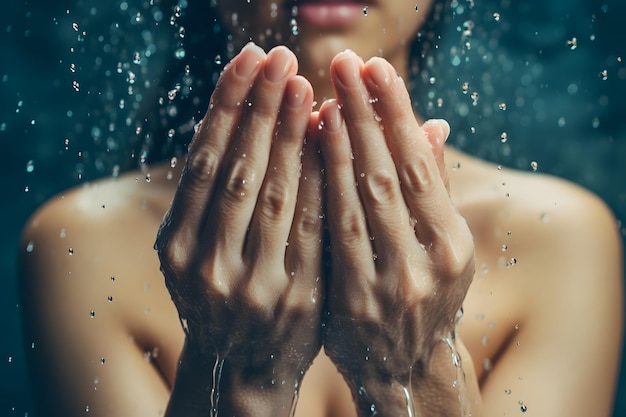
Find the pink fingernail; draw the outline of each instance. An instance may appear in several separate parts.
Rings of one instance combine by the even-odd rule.
[[[334,99],[327,102],[323,109],[322,118],[324,129],[330,132],[334,132],[338,131],[341,127],[342,123],[342,118],[340,110],[337,103]]]
[[[339,81],[346,86],[356,86],[360,77],[360,69],[358,64],[356,55],[351,51],[348,50],[339,54],[335,59],[334,65],[335,73]]]
[[[265,55],[264,51],[259,47],[252,43],[248,43],[241,51],[235,63],[235,72],[242,77],[248,77],[254,73],[259,66]]]
[[[286,87],[285,93],[287,102],[289,106],[296,108],[302,106],[306,97],[307,91],[307,83],[300,79],[296,77],[289,80]]]
[[[389,86],[394,78],[395,74],[390,71],[390,65],[386,61],[381,58],[375,57],[377,58],[372,58],[368,64],[369,75],[372,82],[378,87],[384,87]]]

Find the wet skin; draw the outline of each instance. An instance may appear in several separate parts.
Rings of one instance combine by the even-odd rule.
[[[459,415],[462,408],[471,406],[474,415],[517,415],[527,405],[526,415],[609,415],[621,337],[621,270],[619,240],[610,211],[591,194],[557,179],[502,170],[448,148],[443,161],[443,143],[450,127],[444,122],[417,123],[404,84],[406,49],[399,41],[385,44],[387,60],[358,58],[376,55],[376,45],[351,39],[360,27],[343,35],[300,39],[313,49],[299,61],[283,46],[266,53],[250,44],[224,71],[185,163],[173,170],[180,183],[168,179],[169,165],[151,167],[151,182],[136,172],[65,193],[38,210],[25,231],[22,248],[33,242],[35,250],[24,253],[21,261],[27,317],[27,340],[35,341],[34,368],[53,383],[41,388],[43,402],[69,416],[84,413],[87,404],[92,415],[205,415],[212,402],[205,388],[212,385],[216,362],[222,366],[219,414],[288,415],[296,383],[300,394],[296,416],[370,415],[372,402],[381,416],[406,414],[405,386],[409,388],[420,415]],[[451,336],[461,302],[465,311],[455,343],[463,362],[465,401],[459,404],[458,370],[445,339]],[[323,255],[322,226],[328,224],[331,251]],[[324,60],[325,78],[311,71]],[[378,3],[381,13],[401,2]],[[311,111],[315,96],[320,99],[319,113]],[[157,246],[160,258],[151,248],[160,225]],[[358,53],[340,51],[353,42]],[[606,353],[592,362],[585,359],[601,351]],[[331,266],[328,276],[323,268],[324,256]],[[422,24],[416,19],[407,34]],[[378,17],[373,6],[367,19]],[[331,313],[323,328],[322,316]]]
[[[563,410],[572,415],[608,414],[620,339],[619,245],[613,221],[605,206],[587,192],[555,179],[497,169],[448,148],[449,169],[443,167],[441,148],[448,126],[438,122],[426,124],[390,145],[387,138],[394,130],[381,108],[382,125],[361,142],[381,147],[415,146],[427,179],[415,192],[431,193],[437,198],[392,206],[409,195],[392,169],[413,154],[360,150],[353,124],[359,111],[372,112],[371,104],[338,89],[341,111],[334,100],[322,104],[321,114],[310,113],[311,91],[307,80],[294,75],[295,58],[281,48],[267,55],[250,46],[243,54],[253,58],[253,73],[241,78],[236,73],[237,59],[222,76],[234,106],[216,106],[221,89],[191,148],[180,185],[168,179],[169,166],[153,167],[149,184],[135,174],[74,190],[47,204],[34,216],[24,235],[23,247],[33,241],[35,250],[24,254],[22,266],[28,312],[28,340],[35,340],[34,368],[56,382],[41,393],[48,403],[70,415],[83,413],[86,403],[94,415],[156,415],[164,410],[173,387],[169,416],[206,409],[205,385],[212,379],[215,347],[227,339],[236,358],[263,358],[244,371],[237,362],[224,368],[220,404],[243,415],[288,413],[295,384],[268,390],[272,379],[260,365],[296,346],[299,354],[272,364],[278,381],[295,381],[306,362],[316,357],[299,386],[298,416],[354,415],[354,374],[385,400],[374,399],[381,412],[388,406],[393,414],[405,407],[404,397],[377,386],[367,365],[374,363],[404,384],[402,372],[410,361],[426,361],[420,350],[432,343],[431,370],[424,378],[443,378],[427,384],[412,378],[413,397],[441,412],[438,402],[447,397],[457,373],[442,337],[448,332],[469,279],[460,263],[444,264],[426,259],[438,253],[415,245],[441,240],[434,225],[413,225],[405,209],[428,216],[451,216],[445,222],[457,222],[461,236],[467,232],[447,197],[446,176],[450,178],[451,197],[473,235],[477,271],[463,303],[465,310],[456,341],[472,397],[472,382],[479,387],[484,416],[520,412],[520,401],[540,416]],[[266,96],[280,112],[282,133],[273,137],[274,116],[258,106],[237,106],[272,82],[265,77],[274,60],[289,64],[280,84],[285,97]],[[323,206],[330,226],[333,270],[325,290],[316,279],[320,271],[320,212]],[[356,91],[366,87],[375,70],[391,71],[383,60],[374,59],[365,64],[349,52],[337,57],[330,72],[339,76],[343,65],[360,67],[364,79]],[[320,304],[311,297],[325,291],[337,317],[326,334],[329,349],[315,356],[320,344]],[[154,234],[176,190],[176,195],[157,245],[168,252],[164,274],[175,304],[164,285],[156,254],[151,250]],[[409,272],[384,274],[397,268],[421,268],[426,263],[440,274],[439,282],[401,282]],[[408,316],[395,310],[399,305],[424,301],[449,317]],[[409,117],[401,82],[396,78],[389,88],[391,114]],[[349,314],[364,323],[380,320],[391,334],[363,333],[367,326],[351,328],[340,320]],[[175,369],[185,337],[174,304],[184,314],[190,331],[178,377]],[[369,175],[386,172],[384,193],[370,193]],[[420,258],[416,267],[389,260],[404,253]],[[245,136],[246,125],[256,123],[266,126],[265,135]],[[593,363],[571,361],[609,347],[609,351]],[[303,104],[287,109],[290,93],[304,97]],[[440,332],[425,333],[424,320],[435,320]],[[572,402],[571,393],[585,391],[585,403]],[[410,296],[411,292],[435,292],[447,296]],[[352,353],[370,345],[370,358]],[[235,130],[233,122],[242,111],[243,128]],[[333,326],[351,335],[334,339]],[[328,182],[325,207],[320,183]],[[393,241],[399,237],[412,240],[406,247]],[[241,188],[240,178],[259,179]],[[399,231],[385,234],[384,221]],[[357,244],[342,246],[337,236]],[[397,325],[399,318],[417,326]],[[384,207],[376,206],[379,198],[387,199]],[[306,145],[300,136],[309,128]],[[321,155],[311,152],[320,143]],[[402,342],[418,348],[402,349]],[[296,175],[301,160],[303,176]],[[395,285],[403,290],[389,295]]]

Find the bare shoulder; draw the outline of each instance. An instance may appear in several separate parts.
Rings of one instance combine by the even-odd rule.
[[[489,364],[481,378],[483,396],[494,411],[504,409],[519,412],[518,399],[532,404],[538,415],[609,415],[612,402],[619,360],[622,330],[622,250],[617,220],[605,203],[592,193],[570,182],[533,171],[521,172],[482,162],[452,150],[447,156],[450,172],[453,199],[468,222],[474,235],[477,252],[477,274],[466,300],[468,314],[463,324],[475,364],[482,369],[486,359]],[[592,403],[562,400],[577,397],[595,398]],[[517,392],[518,398],[506,397],[505,392]],[[593,356],[597,358],[592,364],[581,359]],[[548,390],[551,394],[549,398],[542,394]],[[604,352],[598,359],[597,352]]]
[[[124,376],[116,374],[125,369],[124,363],[137,367],[138,374],[156,372],[162,377],[153,379],[167,398],[167,384],[173,379],[175,360],[182,340],[177,315],[163,284],[157,257],[152,248],[158,227],[174,192],[177,178],[168,179],[168,169],[158,167],[150,170],[149,178],[145,173],[132,172],[113,179],[100,180],[59,194],[34,213],[23,231],[19,261],[26,336],[37,348],[31,352],[31,362],[39,377],[52,382],[40,394],[45,404],[67,410],[66,416],[76,414],[77,403],[90,404],[93,411],[105,395],[98,396],[94,384],[105,379],[119,380],[119,391],[128,390]],[[74,398],[68,398],[67,392],[75,393]],[[167,340],[162,336],[169,333],[171,337]]]
[[[450,173],[453,198],[465,216],[482,232],[482,227],[505,227],[507,236],[513,237],[514,228],[521,232],[515,240],[519,245],[531,246],[536,249],[554,243],[549,251],[553,253],[560,248],[569,252],[578,250],[592,257],[599,252],[618,258],[621,251],[618,223],[606,203],[589,191],[566,180],[532,171],[524,172],[509,169],[481,161],[454,150],[448,163],[453,166]]]

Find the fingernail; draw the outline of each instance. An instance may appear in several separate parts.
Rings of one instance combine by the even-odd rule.
[[[392,74],[390,65],[382,58],[375,57],[371,59],[367,66],[370,79],[377,87],[385,87],[390,85],[395,75],[395,70]]]
[[[241,51],[235,64],[235,70],[236,74],[242,77],[248,77],[253,74],[260,64],[265,54],[262,49],[251,42],[246,45]]]
[[[264,69],[265,77],[270,81],[275,82],[280,80],[285,77],[292,63],[291,60],[291,54],[287,48],[274,48],[268,55],[268,61]]]
[[[322,114],[322,120],[324,129],[330,132],[334,132],[338,131],[341,127],[342,123],[342,118],[340,110],[336,100],[330,99],[324,106],[324,110]]]
[[[425,125],[434,126],[437,130],[437,142],[443,141],[445,143],[448,138],[450,130],[449,124],[443,119],[429,119],[424,122]]]
[[[300,77],[296,77],[289,80],[286,86],[285,92],[287,104],[292,107],[296,108],[302,106],[307,94],[307,84]]]
[[[335,59],[334,66],[335,72],[338,79],[344,86],[356,86],[360,77],[360,70],[355,52],[348,50],[337,55]]]

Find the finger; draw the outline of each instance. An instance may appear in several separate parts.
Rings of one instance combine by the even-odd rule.
[[[301,169],[301,157],[304,139],[310,116],[313,98],[312,87],[306,79],[297,75],[287,82],[278,121],[278,129],[272,145],[268,168],[257,201],[246,244],[247,256],[268,263],[273,262],[282,268],[284,265],[285,251],[293,221]]]
[[[444,159],[444,144],[448,139],[450,132],[450,126],[445,120],[439,119],[429,119],[422,126],[423,131],[431,146],[440,175],[442,178],[447,191],[450,192],[449,185],[449,178]]]
[[[266,54],[258,47],[250,43],[246,45],[224,70],[211,97],[209,108],[192,141],[177,191],[160,233],[166,231],[170,234],[175,231],[183,250],[188,250],[190,246],[186,239],[196,239],[206,216],[208,204],[220,170],[223,158],[241,114],[241,104],[249,93],[253,81],[260,69]],[[158,239],[168,243],[168,247],[177,247],[176,243],[167,239]]]
[[[362,62],[350,51],[337,55],[331,66],[331,74],[344,117],[354,154],[354,168],[360,196],[371,234],[374,238],[373,244],[381,262],[392,261],[390,257],[384,256],[384,252],[400,250],[407,242],[414,241],[414,234],[408,225],[410,224],[407,207],[404,201],[394,163],[390,153],[380,121],[380,116],[375,112],[370,99],[370,95],[361,79]]]
[[[337,102],[333,100],[326,100],[320,108],[320,119],[322,127],[320,138],[320,146],[322,153],[325,170],[327,219],[330,232],[330,240],[333,268],[340,267],[352,271],[363,271],[362,274],[353,274],[359,279],[372,278],[374,274],[373,254],[369,231],[354,175],[353,156],[347,128]],[[343,276],[342,271],[335,269],[335,276]],[[338,285],[342,283],[333,281],[332,285]],[[359,286],[359,282],[355,282],[355,286]]]
[[[319,114],[315,112],[310,115],[305,144],[302,151],[302,171],[299,181],[297,202],[285,257],[285,268],[290,276],[293,271],[293,290],[300,298],[304,297],[314,303],[322,296],[322,275],[323,229],[323,200],[322,163],[319,145]]]
[[[242,116],[239,124],[233,133],[233,139],[226,156],[216,203],[211,213],[210,220],[205,232],[206,239],[233,251],[238,257],[242,255],[248,228],[253,215],[259,191],[263,182],[268,164],[270,150],[276,127],[277,118],[287,80],[297,72],[297,62],[293,53],[284,47],[278,47],[269,52],[247,98],[242,104]]]
[[[381,119],[389,147],[393,156],[405,199],[410,211],[416,222],[415,229],[421,243],[428,249],[441,249],[441,257],[458,256],[454,240],[463,234],[462,245],[466,243],[466,224],[458,214],[450,199],[437,165],[431,144],[418,126],[413,114],[409,96],[404,83],[400,77],[388,75],[396,72],[390,64],[380,58],[373,58],[366,65],[364,76],[370,94],[375,98],[374,106]]]

